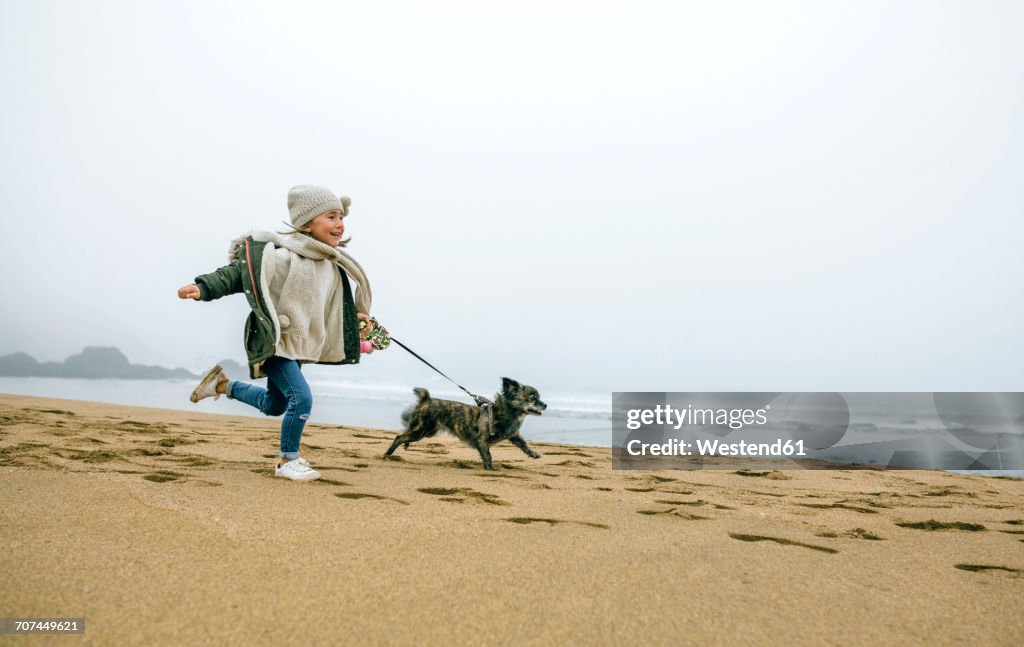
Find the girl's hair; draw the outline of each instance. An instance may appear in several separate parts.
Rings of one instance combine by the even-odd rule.
[[[281,231],[275,232],[281,235],[291,235],[300,234],[312,237],[311,231],[310,232],[294,228],[290,223],[283,223],[291,229],[287,231]],[[351,241],[351,237],[339,241],[338,247],[345,247]]]

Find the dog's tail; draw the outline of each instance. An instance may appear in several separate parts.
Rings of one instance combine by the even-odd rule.
[[[429,392],[425,389],[417,387],[413,389],[418,399],[418,402],[404,410],[400,418],[407,429],[417,409],[417,407],[430,400]]]

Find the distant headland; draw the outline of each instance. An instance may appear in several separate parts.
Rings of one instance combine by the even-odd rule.
[[[197,378],[197,374],[180,367],[171,369],[154,365],[133,364],[117,347],[86,347],[79,353],[68,357],[62,362],[40,362],[26,353],[18,352],[0,357],[0,376],[11,377],[43,377],[100,379],[105,378],[132,379],[156,379]],[[245,368],[230,360],[224,360],[220,363],[229,371],[234,369],[236,373],[246,372]]]

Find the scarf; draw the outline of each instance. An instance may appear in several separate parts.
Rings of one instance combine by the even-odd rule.
[[[277,324],[276,354],[298,360],[335,362],[345,358],[343,346],[343,320],[341,315],[342,295],[336,273],[332,281],[324,276],[322,261],[327,260],[343,270],[357,284],[354,300],[357,311],[368,314],[372,303],[372,292],[364,271],[358,262],[342,249],[329,246],[307,235],[260,231],[249,234],[256,241],[269,243],[272,247],[288,250],[291,254],[283,286],[274,279],[273,284],[279,285],[279,292],[275,295],[266,279],[275,274],[274,252],[269,247],[263,256],[263,276],[259,277],[261,291],[268,297],[268,313]],[[244,236],[232,243],[233,250],[244,240]],[[332,294],[327,292],[330,286],[339,286]]]
[[[272,232],[255,232],[251,235],[256,241],[273,243],[277,247],[286,248],[300,257],[314,261],[330,259],[357,283],[357,290],[354,296],[357,311],[369,315],[372,302],[372,292],[364,271],[360,264],[346,252],[340,248],[332,247],[304,234],[283,235]],[[311,279],[314,271],[311,263],[299,263],[303,268],[300,272]],[[296,271],[294,262],[292,272]]]

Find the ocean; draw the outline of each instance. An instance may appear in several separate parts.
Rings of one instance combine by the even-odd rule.
[[[259,417],[264,417],[250,406],[224,397],[216,401],[209,399],[193,405],[188,398],[198,380],[143,380],[0,377],[0,393],[94,401],[132,406],[162,408]],[[410,386],[391,384],[310,378],[309,383],[315,399],[310,422],[395,430],[401,429],[400,413],[416,400]],[[604,447],[611,447],[611,393],[559,393],[542,395],[549,408],[540,416],[530,416],[524,422],[521,434],[526,440]],[[471,402],[469,397],[451,385],[432,383],[425,384],[433,397]],[[482,393],[492,399],[495,393]]]

